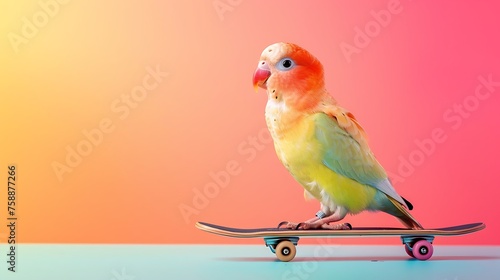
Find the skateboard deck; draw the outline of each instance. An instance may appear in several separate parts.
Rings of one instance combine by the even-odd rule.
[[[485,223],[474,223],[441,228],[416,230],[404,228],[361,227],[354,227],[350,230],[300,229],[295,230],[280,228],[257,228],[251,229],[233,228],[202,222],[197,222],[196,227],[201,230],[218,235],[236,238],[264,238],[265,243],[278,258],[282,261],[291,261],[295,256],[296,248],[299,238],[304,237],[374,237],[399,236],[405,246],[405,250],[409,256],[421,260],[427,260],[432,256],[433,250],[432,243],[435,236],[452,236],[469,234],[484,229]]]

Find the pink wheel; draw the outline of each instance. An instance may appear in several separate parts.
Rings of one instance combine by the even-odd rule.
[[[409,246],[409,244],[405,244],[405,246],[404,244],[405,250],[408,255],[409,256],[413,258],[415,258],[415,256],[414,256],[412,251]]]
[[[414,245],[412,249],[413,256],[417,259],[422,260],[426,260],[430,258],[432,256],[433,252],[433,247],[431,243],[425,240],[418,240]]]

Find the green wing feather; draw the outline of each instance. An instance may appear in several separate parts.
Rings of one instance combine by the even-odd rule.
[[[407,205],[395,190],[388,179],[386,172],[374,156],[367,146],[361,145],[351,134],[341,127],[335,118],[324,113],[317,113],[314,119],[315,123],[315,136],[321,146],[323,156],[322,160],[323,164],[333,171],[344,176],[354,180],[362,184],[373,187],[381,191],[390,196],[402,204]]]

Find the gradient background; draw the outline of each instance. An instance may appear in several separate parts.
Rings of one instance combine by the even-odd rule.
[[[223,1],[134,1],[115,4],[98,1],[74,1],[58,5],[59,9],[35,35],[15,50],[9,40],[9,33],[21,34],[24,16],[30,21],[43,10],[38,1],[2,1],[0,5],[0,115],[0,181],[7,182],[7,165],[16,163],[18,170],[18,242],[31,243],[261,243],[261,240],[238,240],[214,236],[195,229],[196,220],[241,227],[273,226],[284,219],[298,221],[312,217],[318,208],[318,202],[304,202],[301,188],[280,164],[268,137],[263,116],[266,97],[264,91],[252,92],[251,79],[262,49],[277,41],[293,41],[307,49],[321,60],[325,68],[327,88],[337,100],[356,115],[370,137],[370,145],[380,161],[393,176],[397,190],[415,204],[414,216],[427,228],[481,221],[487,223],[487,229],[474,235],[439,239],[439,244],[500,244],[498,219],[499,125],[500,87],[479,103],[456,128],[442,116],[455,105],[471,99],[482,75],[500,82],[500,47],[498,5],[495,1],[436,3],[432,1],[400,1],[401,11],[371,39],[369,44],[347,60],[339,47],[342,42],[354,45],[355,27],[364,28],[373,18],[370,12],[385,9],[390,1],[341,2],[321,1],[312,5],[299,1]],[[73,148],[86,139],[81,131],[96,129],[102,119],[110,119],[115,128],[76,166],[59,180],[52,167],[53,162],[65,163],[68,146]],[[147,74],[146,67],[157,67],[170,74],[123,118],[111,109],[111,104],[140,85]],[[430,137],[435,128],[442,128],[447,138],[408,174],[398,171],[402,163],[418,150],[415,141]],[[229,178],[228,184],[206,200],[204,205],[195,208],[196,193],[215,180],[209,174],[224,171],[228,163],[237,164],[239,173]],[[396,219],[384,214],[363,213],[345,220],[357,226],[400,226]],[[337,242],[361,244],[395,243],[394,239],[348,239]],[[4,187],[0,197],[0,221],[6,221],[6,192]],[[180,209],[187,205],[197,211],[188,217],[182,215]],[[225,4],[228,10],[219,14],[213,4]],[[5,227],[0,228],[1,243],[6,241]]]

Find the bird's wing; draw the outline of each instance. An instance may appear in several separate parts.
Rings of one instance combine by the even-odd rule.
[[[322,160],[323,164],[333,171],[358,182],[375,188],[383,192],[396,200],[406,206],[406,204],[402,198],[395,190],[390,182],[384,169],[376,159],[370,150],[367,144],[364,132],[359,124],[350,113],[338,109],[325,113],[321,112],[316,114],[314,119],[315,123],[315,135],[323,150],[322,152],[323,156]]]

